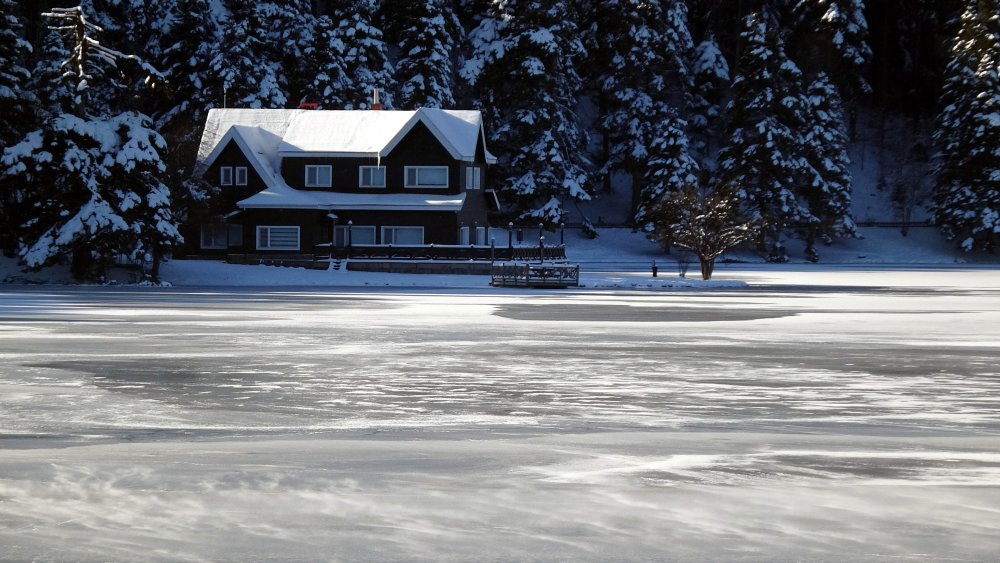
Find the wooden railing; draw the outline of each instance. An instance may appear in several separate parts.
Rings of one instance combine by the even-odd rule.
[[[466,260],[483,261],[534,260],[539,261],[546,260],[561,260],[566,258],[564,246],[528,247],[503,247],[468,245],[430,245],[354,245],[347,247],[316,246],[316,256],[328,256],[335,259],[374,259],[397,260]]]
[[[501,287],[539,287],[558,288],[575,287],[579,286],[579,264],[529,263],[497,263],[493,265],[491,285]]]

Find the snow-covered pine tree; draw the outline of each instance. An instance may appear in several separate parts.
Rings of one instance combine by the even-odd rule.
[[[713,35],[709,35],[695,47],[691,66],[692,82],[689,123],[692,134],[692,146],[701,158],[702,163],[708,163],[713,149],[709,142],[717,135],[720,117],[722,113],[723,95],[730,82],[729,65]]]
[[[347,79],[343,54],[346,49],[343,42],[336,32],[335,23],[326,15],[321,15],[313,19],[314,28],[311,36],[312,42],[305,50],[303,63],[304,75],[313,77],[304,87],[300,102],[316,103],[325,109],[340,109],[347,105],[346,97],[352,88]]]
[[[593,79],[598,85],[600,116],[598,127],[604,139],[605,158],[600,173],[607,180],[614,171],[623,171],[631,176],[632,184],[631,210],[638,213],[651,144],[660,136],[663,123],[671,118],[672,108],[683,105],[688,90],[686,86],[688,80],[687,61],[691,46],[691,38],[686,26],[686,13],[683,2],[652,0],[602,0],[595,3],[589,40]]]
[[[474,89],[476,102],[484,113],[491,136],[491,149],[498,154],[496,182],[504,200],[513,204],[516,217],[545,223],[549,228],[563,221],[566,200],[588,200],[585,146],[586,136],[574,112],[581,85],[576,65],[584,53],[577,26],[566,0],[491,0],[489,11],[469,37],[474,50],[462,69],[462,75]]]
[[[646,232],[652,232],[655,226],[650,216],[652,209],[661,209],[664,202],[670,195],[688,186],[699,184],[699,167],[690,153],[685,121],[678,117],[676,111],[671,111],[654,124],[655,134],[649,146],[645,169],[644,188],[640,196],[640,201],[635,215],[637,224]]]
[[[182,241],[170,211],[170,196],[159,179],[165,170],[159,154],[166,142],[151,128],[150,118],[130,111],[106,116],[89,113],[89,88],[126,63],[142,64],[134,58],[100,44],[97,27],[88,22],[82,10],[78,8],[54,8],[44,15],[52,22],[51,29],[66,41],[66,48],[45,55],[71,54],[60,66],[65,70],[51,91],[66,90],[67,94],[55,98],[67,101],[71,111],[49,114],[40,129],[27,134],[22,141],[5,149],[0,160],[0,171],[8,185],[17,186],[19,199],[31,216],[19,229],[19,258],[29,270],[46,266],[72,255],[72,270],[77,279],[94,279],[120,253],[136,258],[150,255],[156,268],[165,248]]]
[[[212,70],[212,61],[218,48],[218,25],[212,14],[209,0],[173,0],[164,24],[156,61],[166,80],[169,93],[165,106],[156,116],[156,124],[159,130],[172,141],[176,140],[183,144],[188,144],[198,136],[198,128],[190,125],[204,123],[208,109],[222,104],[222,93],[221,82]]]
[[[934,194],[933,217],[949,240],[958,239],[960,248],[967,251],[978,249],[995,250],[1000,229],[1000,75],[1000,0],[968,0],[962,16],[959,32],[952,45],[951,56],[945,72],[945,79],[934,137],[937,164],[935,170],[936,184]]]
[[[14,0],[0,0],[0,116],[0,148],[9,146],[34,127],[34,109],[37,99],[30,87],[31,72],[27,69],[31,46],[22,37],[24,27],[22,17]],[[16,227],[26,218],[19,216],[20,208],[15,188],[4,184],[0,178],[0,251],[10,253],[16,250]]]
[[[222,40],[212,62],[212,71],[221,79],[223,99],[219,105],[225,107],[266,108],[284,108],[287,102],[287,78],[278,59],[273,58],[269,44],[268,30],[255,4],[236,0],[229,0],[231,14],[228,21],[224,22]]]
[[[258,1],[255,8],[265,29],[264,33],[266,52],[257,55],[277,63],[285,89],[287,99],[292,101],[300,100],[314,77],[305,70],[305,51],[314,44],[313,35],[315,25],[309,0]]]
[[[800,30],[814,37],[821,37],[823,41],[812,41],[811,45],[820,50],[820,69],[830,73],[839,86],[842,94],[849,99],[854,97],[854,93],[871,93],[871,88],[865,76],[872,59],[872,51],[868,43],[868,25],[864,13],[864,0],[798,0],[793,9],[793,14]]]
[[[809,105],[809,117],[806,122],[805,143],[806,159],[810,165],[808,172],[815,172],[810,181],[802,186],[801,191],[811,215],[818,220],[806,226],[806,253],[810,260],[818,261],[818,254],[815,248],[815,240],[819,238],[828,243],[832,238],[857,236],[857,230],[850,210],[852,181],[849,169],[850,161],[847,151],[848,139],[844,126],[844,118],[838,91],[825,74],[821,73],[810,82],[806,92],[806,99]]]
[[[3,117],[0,121],[0,143],[5,145],[14,138],[25,132],[30,127],[32,108],[37,99],[29,87],[31,74],[28,68],[28,58],[32,51],[31,45],[22,38],[24,25],[15,0],[0,0],[0,67],[0,113]]]
[[[397,43],[399,56],[395,66],[395,75],[398,86],[397,107],[415,109],[420,107],[451,108],[456,104],[454,92],[456,51],[464,40],[464,31],[455,14],[452,0],[399,1],[388,16],[400,25]]]
[[[801,71],[785,55],[783,43],[773,16],[768,9],[747,15],[743,36],[744,48],[741,56],[740,71],[732,83],[733,97],[727,106],[728,128],[728,141],[719,154],[719,184],[734,185],[750,217],[761,224],[759,244],[760,250],[769,250],[771,261],[786,261],[787,256],[779,239],[782,227],[793,224],[807,224],[817,221],[799,201],[797,188],[815,175],[804,156],[806,152],[803,131],[808,118],[808,110],[803,93]]]
[[[160,103],[154,116],[156,128],[167,139],[167,147],[160,152],[167,167],[166,181],[174,187],[173,196],[174,206],[180,217],[189,216],[204,204],[207,194],[204,186],[192,179],[191,171],[195,161],[201,130],[209,109],[223,104],[222,82],[211,67],[218,48],[220,30],[211,7],[210,0],[172,0],[166,15],[158,26],[157,67],[163,70],[168,95],[158,99]]]
[[[338,96],[344,101],[343,109],[369,109],[373,102],[373,90],[379,89],[381,105],[388,110],[393,108],[392,92],[396,89],[387,46],[383,38],[383,33],[377,24],[377,7],[374,0],[339,0],[336,3],[335,36],[344,46],[345,50],[343,56],[345,76],[344,89]]]

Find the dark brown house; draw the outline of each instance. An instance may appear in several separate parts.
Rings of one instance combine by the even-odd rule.
[[[209,218],[187,227],[188,253],[205,255],[246,254],[308,254],[320,247],[392,245],[397,246],[487,244],[487,212],[497,208],[496,194],[485,188],[487,166],[497,161],[487,150],[481,112],[422,108],[415,111],[363,111],[216,109],[210,110],[198,153],[197,174],[218,189]]]

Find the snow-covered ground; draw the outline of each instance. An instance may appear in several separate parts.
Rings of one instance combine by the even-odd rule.
[[[688,258],[687,279],[678,278],[677,251],[668,255],[640,234],[625,228],[605,228],[595,241],[581,236],[578,230],[568,229],[565,235],[569,259],[582,265],[581,283],[585,288],[608,289],[634,288],[669,289],[687,287],[701,288],[739,287],[762,277],[758,275],[744,276],[744,271],[799,271],[806,282],[826,279],[830,270],[879,270],[905,268],[992,267],[1000,265],[1000,257],[983,253],[962,253],[955,250],[954,244],[944,241],[935,228],[913,228],[907,236],[892,228],[864,228],[860,239],[842,240],[829,247],[820,247],[821,263],[813,264],[803,260],[803,243],[793,238],[784,241],[792,259],[788,265],[766,265],[762,256],[749,250],[732,251],[720,257],[713,283],[701,283],[696,260]],[[165,263],[162,277],[174,287],[213,286],[306,286],[484,288],[489,286],[489,276],[400,275],[334,270],[321,271],[263,266],[231,265],[216,261],[175,260]],[[56,267],[37,273],[22,273],[12,259],[0,257],[0,282],[16,284],[49,283],[73,283],[66,267]],[[500,247],[507,244],[506,230],[496,230],[490,233]],[[537,231],[525,231],[525,245],[537,244]],[[117,282],[129,282],[130,273],[118,270]],[[655,280],[651,274],[654,261],[659,269]],[[547,233],[549,241],[559,236]]]
[[[348,561],[808,561],[993,560],[1000,551],[1000,340],[1000,271],[983,267],[897,267],[731,264],[719,276],[747,281],[750,287],[689,290],[520,291],[479,288],[188,287],[144,288],[2,286],[0,297],[0,560],[100,561],[311,560]],[[591,275],[645,281],[645,273],[607,269]]]

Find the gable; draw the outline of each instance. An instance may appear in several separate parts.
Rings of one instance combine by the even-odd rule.
[[[381,156],[391,159],[396,162],[403,162],[411,164],[447,164],[454,160],[454,156],[442,143],[440,139],[431,132],[429,128],[422,123],[417,123],[395,144],[391,150]]]

